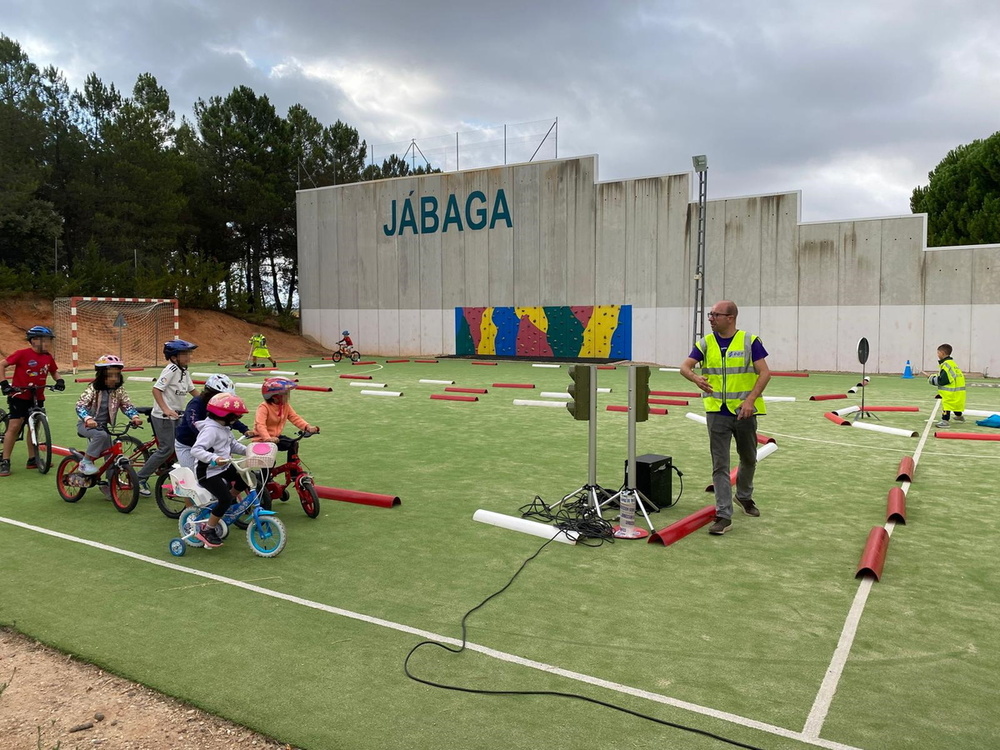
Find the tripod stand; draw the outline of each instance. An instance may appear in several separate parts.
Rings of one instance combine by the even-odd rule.
[[[858,347],[858,355],[859,361],[862,365],[862,378],[858,385],[861,390],[861,401],[860,410],[854,414],[854,421],[860,419],[873,418],[880,422],[878,417],[870,411],[866,411],[864,407],[866,386],[869,381],[865,374],[866,368],[866,364],[869,354],[869,344],[867,338],[863,337],[859,342]]]
[[[634,514],[636,507],[640,510],[651,532],[654,528],[646,508],[656,506],[635,487],[636,467],[636,366],[630,364],[628,380],[629,384],[628,441],[628,464],[626,480],[622,489],[607,499],[600,507],[617,501],[621,512],[622,525],[615,535],[619,538],[643,538],[649,535],[645,531],[633,528],[629,531],[630,522],[634,520]]]
[[[597,483],[596,477],[597,453],[597,437],[596,433],[597,415],[597,398],[596,367],[588,364],[589,374],[587,381],[587,388],[589,392],[588,443],[588,476],[587,483],[565,495],[550,507],[554,508],[575,497],[586,498],[588,506],[592,507],[597,516],[601,518],[601,511],[602,503],[612,494]]]

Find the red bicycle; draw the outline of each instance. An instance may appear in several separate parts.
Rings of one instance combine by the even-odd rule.
[[[311,437],[314,433],[299,431],[294,439],[283,435],[279,439],[278,449],[288,451],[288,462],[265,471],[264,484],[268,494],[263,500],[264,509],[270,510],[273,499],[288,501],[290,497],[289,487],[294,485],[305,513],[312,519],[319,516],[319,500],[312,475],[301,460],[298,453],[299,442],[303,439]]]
[[[99,486],[120,513],[130,513],[136,506],[140,496],[138,478],[127,454],[126,434],[132,427],[130,422],[120,431],[114,430],[110,424],[104,427],[113,436],[112,446],[99,457],[103,460],[97,473],[90,475],[84,474],[77,469],[85,454],[70,448],[71,455],[64,458],[58,467],[56,477],[57,490],[64,501],[74,503],[78,501],[90,487]]]

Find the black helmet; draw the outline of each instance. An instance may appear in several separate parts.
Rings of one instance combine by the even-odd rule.
[[[26,340],[29,341],[34,338],[55,338],[54,334],[50,328],[43,326],[34,326],[26,331]]]
[[[169,360],[171,357],[183,352],[193,351],[198,345],[180,339],[164,342],[163,349],[164,357]]]

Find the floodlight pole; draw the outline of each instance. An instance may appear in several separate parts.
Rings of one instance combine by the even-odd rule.
[[[697,223],[694,302],[693,337],[693,347],[704,337],[705,301],[706,227],[707,189],[707,176],[708,164],[706,155],[692,156],[693,167],[698,175],[698,219]]]

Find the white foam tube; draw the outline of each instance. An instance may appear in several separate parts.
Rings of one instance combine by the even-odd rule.
[[[261,383],[255,383],[235,382],[234,385],[238,388],[251,388],[255,389],[259,391],[261,387]]]
[[[451,380],[422,379],[420,379],[418,383],[429,384],[438,384],[453,385],[455,381]]]
[[[837,415],[843,417],[849,414],[860,411],[860,407],[856,405],[844,408],[837,410],[833,412]]]
[[[298,371],[285,371],[273,369],[269,371],[271,374],[282,375],[292,375],[290,376],[298,375]]]
[[[1000,410],[987,411],[981,410],[971,409],[967,409],[963,411],[964,415],[974,416],[987,417],[991,416],[995,414],[1000,414]]]
[[[796,401],[796,397],[770,396],[764,396],[763,399],[766,402],[792,402]]]
[[[312,364],[308,366],[311,368],[318,368],[335,367],[338,365],[335,363],[327,363],[323,364]]]
[[[917,437],[918,433],[914,431],[873,424],[857,421],[851,423],[851,425],[856,428],[867,430],[908,437]]]
[[[685,417],[701,424],[706,425],[707,423],[707,418],[703,415],[689,412],[685,414]]]
[[[598,387],[597,390],[598,393],[611,393],[613,389],[609,388],[604,388]]]
[[[532,366],[542,368],[559,368],[562,366],[559,364],[551,364],[533,363]]]
[[[757,460],[759,461],[774,453],[778,448],[777,443],[768,443],[759,447],[757,451]]]
[[[194,378],[194,376],[199,377],[208,377],[216,373],[193,372],[192,372],[190,373]]]
[[[570,399],[573,397],[567,392],[541,392],[539,395],[543,398],[555,398]]]
[[[513,399],[513,405],[520,406],[530,406],[553,407],[561,407],[566,405],[566,402],[554,401],[528,400],[521,399]]]
[[[660,371],[667,372],[680,372],[680,368],[662,367],[658,370]]]
[[[150,377],[138,376],[130,376],[127,378],[129,381],[150,382],[154,382],[155,378]]]
[[[579,535],[573,531],[559,530],[551,526],[525,519],[489,511],[480,508],[474,515],[472,520],[548,539],[554,538],[557,542],[574,545]]]
[[[398,397],[403,395],[403,392],[390,391],[368,390],[363,390],[359,393],[363,395],[388,396],[393,396]]]
[[[366,381],[357,382],[359,381],[353,381],[349,383],[350,386],[366,388],[383,388],[387,386],[386,383],[364,382]]]

